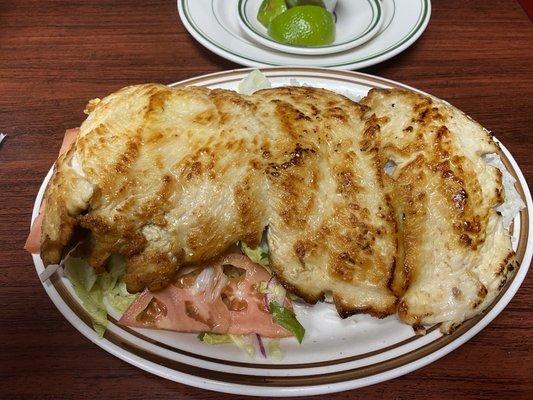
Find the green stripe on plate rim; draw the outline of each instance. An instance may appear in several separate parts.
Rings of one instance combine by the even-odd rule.
[[[377,0],[366,0],[369,4],[372,10],[372,16],[371,20],[368,25],[363,32],[359,35],[344,42],[331,45],[319,46],[313,47],[319,49],[326,48],[330,48],[340,46],[355,41],[368,34],[377,25],[381,18],[382,11],[381,7],[381,3]],[[248,28],[257,34],[269,41],[275,43],[279,44],[283,44],[278,42],[265,35],[254,28],[254,27],[250,22],[246,13],[244,10],[249,0],[239,0],[238,5],[238,12],[241,18]],[[288,46],[292,46],[290,45],[284,44],[284,45]],[[299,45],[294,47],[300,47]]]
[[[332,65],[328,65],[325,67],[340,67],[373,59],[385,54],[401,46],[409,40],[419,31],[425,20],[428,13],[428,6],[429,0],[420,0],[422,7],[422,9],[416,24],[406,36],[398,42],[390,46],[386,49],[382,51],[361,59],[355,59],[349,62]],[[272,66],[277,66],[282,64],[275,64],[260,60],[250,58],[240,54],[236,53],[231,50],[212,41],[196,24],[192,19],[188,5],[189,1],[187,0],[180,0],[185,17],[190,26],[205,40],[212,44],[214,46],[234,56],[250,61]],[[244,41],[240,37],[235,35],[222,24],[214,11],[214,0],[212,0],[211,7],[212,5],[213,14],[221,27],[232,36],[240,41]]]

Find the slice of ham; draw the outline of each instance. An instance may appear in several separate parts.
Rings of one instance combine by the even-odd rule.
[[[189,276],[182,278],[162,291],[152,292],[145,290],[131,305],[118,322],[123,325],[134,327],[161,329],[183,332],[207,332],[237,334],[239,335],[255,333],[265,337],[278,338],[291,336],[292,334],[274,322],[264,303],[264,295],[258,292],[259,283],[268,281],[270,277],[263,267],[254,263],[242,254],[232,253],[223,257],[208,268],[213,268],[212,281],[206,286],[217,288],[214,298],[212,292],[208,293],[195,290],[195,280]],[[223,271],[225,265],[231,265],[245,271],[243,275],[226,277]],[[225,285],[218,285],[223,279],[227,279]],[[291,303],[287,300],[286,306],[291,307]]]
[[[41,202],[39,213],[38,215],[32,224],[30,231],[25,244],[24,249],[31,253],[40,253],[40,245],[41,229],[44,216],[45,200]],[[62,144],[59,152],[59,156],[60,156],[68,151],[75,141],[79,132],[79,128],[73,128],[71,129],[67,129],[65,132]]]

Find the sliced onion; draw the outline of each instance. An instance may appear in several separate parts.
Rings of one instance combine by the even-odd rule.
[[[193,293],[197,294],[201,292],[206,292],[212,281],[214,276],[214,271],[213,267],[209,267],[203,269],[197,277],[194,283],[191,288]]]
[[[223,273],[221,268],[208,267],[203,269],[198,276],[191,288],[194,294],[203,293],[209,302],[213,302],[221,293],[227,282],[227,277]]]
[[[267,358],[266,352],[263,343],[261,336],[258,334],[256,334],[256,336],[258,343],[259,349],[261,353],[264,358]]]
[[[228,278],[223,272],[222,268],[221,267],[217,267],[215,276],[213,281],[214,285],[213,285],[209,294],[209,300],[212,302],[221,295],[221,294],[229,279]]]

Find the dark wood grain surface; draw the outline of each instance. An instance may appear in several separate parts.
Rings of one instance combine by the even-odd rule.
[[[82,398],[148,399],[226,399],[238,397],[191,388],[150,375],[108,354],[79,334],[58,312],[39,283],[30,256],[22,250],[37,189],[55,157],[65,128],[77,126],[84,118],[82,111],[88,99],[102,96],[128,84],[150,81],[168,83],[207,73],[240,67],[209,52],[194,41],[181,24],[173,1],[99,1],[0,1],[0,131],[9,134],[0,150],[0,399],[59,399]],[[364,71],[403,82],[450,101],[493,131],[512,152],[530,183],[533,178],[532,144],[533,134],[533,26],[518,2],[510,0],[493,1],[442,0],[433,2],[433,14],[427,31],[411,48],[391,60]],[[504,312],[470,342],[429,366],[400,378],[370,387],[329,396],[333,399],[456,399],[533,399],[533,280],[530,274]]]

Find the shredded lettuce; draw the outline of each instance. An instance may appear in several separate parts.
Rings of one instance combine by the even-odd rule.
[[[259,293],[264,294],[267,302],[269,303],[273,301],[279,304],[283,304],[285,300],[287,293],[286,289],[273,278],[271,280],[263,285],[263,282],[260,282],[258,289]]]
[[[281,350],[280,341],[276,339],[272,340],[271,339],[269,343],[268,344],[268,356],[275,360],[280,360],[283,358],[283,354]]]
[[[270,302],[269,307],[270,311],[272,314],[274,322],[286,329],[292,332],[295,336],[299,343],[301,343],[305,334],[305,329],[296,318],[294,312],[286,308],[275,302]]]
[[[198,339],[205,343],[212,345],[223,344],[229,344],[231,343],[243,350],[252,358],[255,354],[255,347],[251,335],[243,335],[221,334],[206,332],[204,332],[198,335]]]
[[[257,288],[258,292],[262,294],[266,294],[270,291],[269,290],[267,286],[267,282],[265,281],[261,281],[260,280],[259,285]]]
[[[114,288],[110,290],[107,294],[106,299],[109,305],[113,308],[118,311],[122,314],[127,310],[133,301],[137,298],[137,294],[131,294],[127,291],[125,281],[121,280],[117,282]]]
[[[102,338],[107,327],[107,310],[104,301],[104,299],[115,309],[122,313],[126,310],[136,297],[136,295],[129,294],[122,279],[124,273],[125,267],[124,259],[118,255],[112,255],[108,263],[108,271],[98,274],[95,273],[93,268],[83,259],[70,257],[65,261],[65,271],[68,278],[72,284],[77,295],[80,299],[84,307],[91,317],[93,324],[93,328]]]
[[[100,283],[96,285],[97,277],[93,269],[84,260],[77,258],[68,258],[65,264],[65,271],[84,307],[91,317],[93,323],[93,327],[100,337],[102,337],[107,326],[107,312],[103,303],[103,292]]]
[[[251,95],[256,91],[262,89],[270,88],[271,84],[267,77],[259,70],[254,69],[239,83],[238,88],[238,93],[246,95]]]
[[[278,303],[283,303],[287,293],[285,288],[281,285],[277,284],[270,290],[272,299],[278,299]]]
[[[255,354],[255,346],[251,335],[231,335],[232,334],[228,335],[230,336],[234,344],[241,349],[245,351],[248,355],[248,356],[253,357]]]
[[[233,343],[233,341],[229,334],[220,334],[207,332],[203,332],[198,335],[198,339],[203,342],[210,345],[222,344]]]
[[[255,335],[242,335],[222,334],[207,332],[203,332],[197,336],[199,340],[209,345],[230,344],[235,345],[246,352],[250,357],[254,357],[256,349],[255,343],[253,337]],[[268,355],[274,359],[278,360],[282,359],[282,354],[279,340],[271,340],[268,344]]]
[[[269,263],[269,259],[267,250],[262,247],[261,245],[255,248],[251,248],[244,243],[245,242],[240,242],[240,246],[243,252],[248,258],[255,263],[259,264],[266,267]]]

